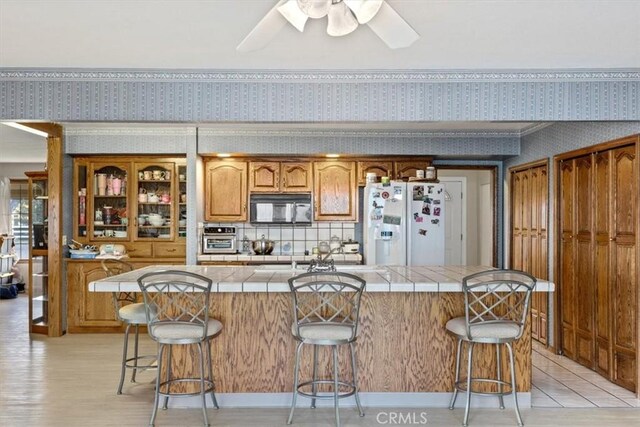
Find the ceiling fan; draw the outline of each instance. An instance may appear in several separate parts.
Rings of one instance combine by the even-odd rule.
[[[392,49],[408,47],[420,37],[418,33],[384,0],[279,0],[276,4],[260,21],[236,48],[239,52],[247,52],[260,49],[267,45],[286,24],[290,23],[297,29],[302,32],[308,19],[318,19],[327,17],[327,33],[332,36],[341,36],[351,33],[360,25],[368,25],[378,37]]]

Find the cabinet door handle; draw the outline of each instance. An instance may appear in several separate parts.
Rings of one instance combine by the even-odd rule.
[[[608,241],[616,241],[616,237],[612,237],[608,239],[610,240]]]
[[[283,181],[283,187],[287,187],[287,183],[286,178],[283,178],[282,183]]]
[[[174,248],[170,248],[165,250],[168,252],[174,252],[177,250]]]

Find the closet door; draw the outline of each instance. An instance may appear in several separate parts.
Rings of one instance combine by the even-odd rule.
[[[511,260],[511,268],[518,270],[522,270],[522,218],[523,214],[522,197],[522,172],[514,172],[512,175],[512,181],[511,185],[512,191],[512,237]]]
[[[595,313],[596,347],[595,355],[596,359],[595,370],[604,376],[609,377],[611,368],[611,321],[610,317],[611,307],[611,284],[614,279],[611,274],[610,264],[611,234],[611,194],[610,151],[595,154],[594,210],[595,228],[595,273],[594,277],[596,297]]]
[[[575,283],[574,246],[574,211],[575,201],[574,180],[575,160],[567,160],[560,163],[560,210],[559,208],[561,239],[560,254],[561,276],[560,298],[562,331],[562,351],[567,357],[575,359],[575,302],[576,298]]]
[[[535,168],[531,169],[530,175],[531,187],[531,205],[530,228],[531,252],[531,266],[530,271],[536,278],[547,279],[548,265],[547,255],[548,251],[547,224],[548,186],[547,166],[540,166]],[[548,293],[539,292],[534,294],[532,298],[532,322],[534,312],[537,317],[538,341],[546,345],[547,341],[547,329]]]
[[[636,260],[636,242],[638,206],[638,165],[635,146],[627,146],[612,150],[613,214],[613,229],[611,247],[613,291],[612,318],[613,381],[622,386],[631,390],[636,390],[637,371],[636,360],[637,342],[638,284]]]
[[[575,201],[576,211],[576,230],[575,247],[576,253],[574,261],[576,268],[575,296],[576,314],[575,324],[576,338],[576,354],[578,362],[590,368],[595,368],[594,350],[595,324],[594,326],[595,288],[593,281],[593,247],[592,240],[594,199],[593,182],[593,165],[592,154],[575,159],[575,171],[576,197]]]

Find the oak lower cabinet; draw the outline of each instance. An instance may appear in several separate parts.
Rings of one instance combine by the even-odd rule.
[[[247,162],[230,159],[223,160],[207,160],[205,163],[205,220],[210,221],[235,222],[247,221]]]
[[[559,260],[561,331],[562,353],[630,390],[636,390],[638,377],[637,355],[638,347],[638,232],[638,140],[638,136],[611,142],[605,148],[572,158],[562,158],[559,162],[559,211],[560,231]]]
[[[289,162],[267,161],[251,161],[249,164],[249,192],[276,193],[281,192],[285,193],[306,192],[312,192],[312,168],[310,162]]]
[[[532,164],[519,166],[511,169],[511,234],[511,264],[512,268],[528,272],[536,277],[543,279],[548,279],[548,199],[548,166],[546,160],[543,164]],[[532,338],[544,344],[548,344],[548,293],[541,292],[532,294],[531,301],[531,320]]]
[[[66,259],[67,271],[67,333],[76,333],[123,332],[125,327],[117,320],[111,293],[89,292],[88,283],[107,277],[101,266],[100,260]],[[177,260],[145,259],[139,260],[129,259],[126,261],[133,264],[135,268],[141,268],[145,266],[157,264],[179,265],[185,262]]]
[[[314,220],[319,221],[327,220],[332,221],[357,221],[357,204],[358,200],[356,176],[356,162],[350,161],[319,161],[314,163]]]

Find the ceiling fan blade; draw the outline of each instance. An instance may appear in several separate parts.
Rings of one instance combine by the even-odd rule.
[[[392,49],[408,47],[421,37],[385,0],[382,4],[378,12],[367,24],[376,34],[380,38]]]
[[[265,47],[287,23],[287,21],[277,9],[288,0],[279,0],[275,6],[266,14],[236,48],[237,51],[244,52],[254,51]]]

